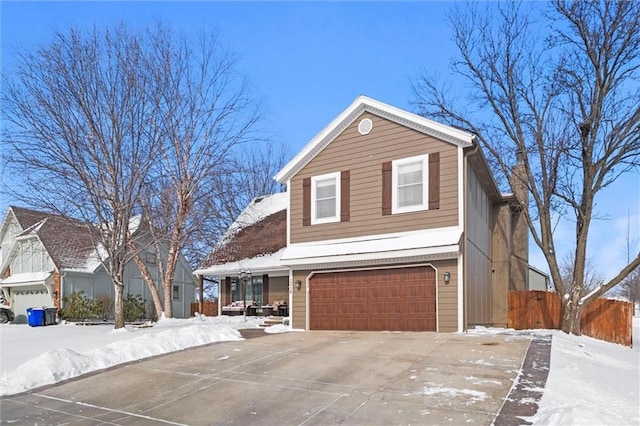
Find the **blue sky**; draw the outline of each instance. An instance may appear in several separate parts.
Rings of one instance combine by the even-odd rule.
[[[447,75],[449,61],[456,51],[444,18],[453,2],[407,2],[395,3],[375,2],[321,3],[299,2],[282,3],[264,2],[25,2],[1,1],[0,6],[2,72],[11,74],[17,52],[47,42],[55,29],[64,30],[70,26],[104,26],[124,21],[133,25],[145,25],[161,20],[175,29],[188,32],[202,28],[218,29],[222,42],[238,55],[240,68],[250,79],[256,95],[262,99],[268,116],[264,126],[289,146],[291,157],[358,96],[363,94],[404,109],[412,110],[410,81],[423,70]],[[620,180],[597,200],[598,213],[608,219],[595,222],[591,237],[592,255],[604,278],[613,276],[626,258],[625,246],[627,218],[631,214],[632,234],[640,235],[640,175],[634,174]],[[571,223],[561,223],[557,229],[560,246],[567,246],[573,242]],[[532,246],[531,263],[540,269],[547,270],[544,260]],[[12,200],[3,198],[0,202],[0,210],[4,212]],[[464,96],[464,85],[458,88]]]

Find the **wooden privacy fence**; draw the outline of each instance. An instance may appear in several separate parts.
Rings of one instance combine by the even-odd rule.
[[[606,299],[597,299],[585,308],[581,316],[580,326],[582,334],[599,339],[628,346],[632,346],[632,318],[633,312],[631,303],[623,301]],[[558,293],[541,291],[511,291],[509,297],[508,327],[516,329],[559,329],[562,307]]]
[[[207,316],[218,316],[218,303],[214,302],[204,301],[203,304],[203,312],[200,312],[199,302],[193,303],[190,304],[190,317],[194,316],[195,312],[199,312]]]

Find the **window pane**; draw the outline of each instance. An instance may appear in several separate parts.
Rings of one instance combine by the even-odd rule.
[[[316,199],[323,199],[333,197],[336,195],[336,190],[335,179],[327,179],[329,180],[316,181]]]
[[[398,188],[398,207],[404,207],[416,205],[422,205],[423,201],[423,186],[421,183],[416,185],[406,186]]]
[[[321,200],[317,200],[316,205],[316,218],[320,218],[335,217],[336,215],[336,198]]]
[[[398,181],[398,186],[402,186],[410,184],[421,183],[422,181],[422,162],[416,162],[407,164],[399,165],[397,169]]]

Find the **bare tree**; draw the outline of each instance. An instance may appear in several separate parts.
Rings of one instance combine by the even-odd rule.
[[[166,246],[166,256],[158,257],[164,298],[163,316],[172,317],[172,283],[180,253],[189,240],[195,239],[210,223],[211,212],[203,211],[203,207],[210,207],[221,194],[214,191],[222,173],[227,172],[233,162],[232,154],[234,147],[261,142],[263,133],[257,126],[261,117],[259,104],[252,94],[245,79],[235,71],[236,57],[221,45],[216,35],[204,32],[196,39],[189,39],[160,26],[152,38],[154,55],[150,58],[149,69],[154,83],[152,91],[156,108],[154,123],[160,130],[160,146],[158,160],[146,187],[143,208],[151,223],[151,234],[159,255]],[[254,149],[246,145],[247,150]]]
[[[605,281],[597,270],[597,269],[592,258],[588,258],[585,263],[585,268],[584,281],[578,290],[582,297],[600,287]],[[562,280],[566,283],[569,291],[573,291],[573,282],[572,278],[575,268],[575,262],[573,257],[573,253],[569,252],[562,258],[560,265],[560,269]]]
[[[285,145],[277,142],[268,141],[266,142],[256,142],[239,146],[228,160],[218,169],[209,189],[208,197],[200,199],[196,207],[198,216],[201,223],[194,236],[186,242],[184,249],[185,255],[191,264],[195,266],[200,264],[211,249],[251,200],[257,197],[268,195],[283,191],[281,186],[272,178],[286,163],[288,152]]]
[[[149,96],[150,77],[146,71],[148,44],[139,36],[122,25],[112,30],[83,32],[79,30],[55,33],[53,41],[34,52],[23,51],[14,78],[7,82],[2,94],[2,112],[9,125],[4,131],[6,172],[20,174],[14,194],[28,204],[81,218],[96,225],[100,232],[94,232],[95,246],[114,284],[116,329],[124,326],[123,309],[124,269],[131,255],[127,244],[131,219],[157,149],[156,144],[158,130],[149,119],[155,106]]]
[[[547,259],[554,285],[562,300],[561,329],[569,333],[580,334],[580,314],[587,305],[618,284],[640,264],[640,252],[612,278],[584,295],[588,234],[593,219],[596,196],[622,174],[637,169],[640,159],[640,94],[637,83],[640,73],[640,1],[572,1],[554,0],[541,22],[533,22],[539,4],[531,3],[488,4],[483,11],[477,3],[454,9],[449,18],[459,56],[452,62],[452,71],[469,87],[469,94],[462,103],[450,98],[446,88],[432,76],[424,74],[412,85],[420,112],[473,131],[503,176],[507,178],[517,152],[524,155],[526,174],[524,181],[532,201],[525,213],[532,237]],[[575,220],[575,242],[573,270],[569,280],[562,278],[553,231],[559,216]]]

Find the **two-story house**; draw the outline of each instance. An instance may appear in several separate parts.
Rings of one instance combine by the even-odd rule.
[[[64,297],[82,290],[88,298],[94,298],[104,294],[113,296],[114,292],[112,281],[99,258],[92,236],[96,228],[84,222],[56,215],[13,206],[8,209],[0,228],[0,288],[15,314],[17,323],[26,322],[26,309],[30,307],[62,307]],[[196,284],[191,269],[185,259],[181,256],[173,284],[173,312],[175,317],[188,317],[190,313],[190,303],[195,301]],[[125,267],[125,294],[141,295],[150,304],[151,298],[150,293],[135,262],[131,261]],[[157,284],[158,272],[155,250],[150,248],[141,254]],[[135,234],[137,227],[132,230]]]
[[[286,185],[286,233],[280,245],[265,252],[205,262],[195,273],[201,275],[218,275],[227,283],[238,282],[238,267],[265,256],[271,259],[270,268],[280,276],[287,275],[289,312],[294,328],[310,330],[360,330],[461,331],[474,324],[506,326],[508,290],[527,288],[528,256],[528,230],[521,215],[522,208],[526,208],[526,194],[501,194],[473,134],[438,123],[362,95],[306,145],[276,176],[277,181]],[[229,298],[230,285],[221,285],[221,302],[242,299],[242,294]],[[270,275],[270,270],[261,270],[257,263],[251,277]],[[256,227],[253,238],[259,240],[260,229]]]

